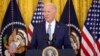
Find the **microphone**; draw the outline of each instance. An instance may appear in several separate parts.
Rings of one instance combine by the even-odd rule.
[[[50,41],[52,42],[52,45],[53,47],[56,39],[56,34],[54,32],[53,37],[54,38]]]
[[[56,34],[54,32],[53,36],[53,40],[56,40]]]
[[[52,35],[53,39],[51,40],[49,40],[49,34],[47,32],[46,35],[44,37],[45,41],[46,40],[48,45],[50,46],[54,46],[54,43],[56,39],[56,34],[55,33]]]
[[[44,37],[44,38],[47,42],[47,43],[50,47],[52,45],[52,41],[50,40],[49,39],[49,34],[47,32],[45,36]]]
[[[47,32],[46,35],[45,34],[44,38],[47,42],[49,39],[49,34]]]
[[[56,34],[55,33],[52,35],[53,39],[48,41],[50,46],[54,46],[54,45],[56,38]]]

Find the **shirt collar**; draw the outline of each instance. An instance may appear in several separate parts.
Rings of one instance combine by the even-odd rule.
[[[49,24],[46,20],[46,24],[48,25],[51,24],[52,25],[56,23],[56,21],[54,20],[50,23]]]

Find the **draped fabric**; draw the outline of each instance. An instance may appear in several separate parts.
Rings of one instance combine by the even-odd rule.
[[[27,28],[28,28],[29,25],[32,19],[33,13],[34,13],[38,3],[38,0],[17,0],[18,5],[21,12],[22,16]],[[88,10],[92,1],[93,0],[73,0],[74,5],[76,14],[79,24],[80,28],[82,29],[83,24],[86,18]],[[67,1],[68,0],[43,0],[44,3],[48,2],[52,2],[52,3],[56,4],[57,8],[56,20],[59,21],[60,19],[60,17],[63,11],[65,5]],[[11,1],[9,0],[0,0],[0,33],[1,31],[1,27],[4,17],[6,11],[9,3]]]
[[[71,44],[73,48],[74,49],[77,56],[79,56],[79,51],[80,53],[79,49],[80,51],[80,47],[81,33],[80,28],[78,23],[77,18],[73,4],[73,1],[72,3],[73,0],[68,0],[66,4],[62,14],[60,18],[60,21],[58,21],[64,24],[68,27],[69,31],[68,33],[70,36]]]
[[[3,23],[2,25],[0,34],[1,34],[0,40],[0,44],[1,46],[0,47],[2,46],[2,48],[0,48],[0,51],[1,49],[0,53],[5,54],[3,56],[5,55],[6,56],[6,55],[9,56],[8,53],[9,53],[8,50],[9,46],[11,46],[16,49],[17,54],[18,53],[21,52],[21,53],[25,51],[25,47],[22,46],[26,46],[28,42],[27,43],[27,38],[26,27],[23,20],[18,6],[16,2],[16,0],[10,0],[10,2],[7,8],[6,12],[4,16]],[[13,35],[15,37],[10,37]],[[22,51],[17,50],[19,49]],[[20,44],[15,44],[18,43]],[[23,51],[21,50],[24,49]],[[22,47],[24,48],[21,48]]]
[[[27,29],[30,23],[34,12],[37,4],[38,2],[38,0],[17,0],[18,2],[19,7],[21,11],[23,19],[24,19]],[[78,19],[79,24],[82,29],[82,27],[84,22],[86,18],[88,10],[92,1],[93,0],[73,0],[74,5],[75,9]],[[57,9],[57,13],[56,17],[59,22],[59,19],[61,18],[59,18],[61,15],[64,7],[67,1],[68,0],[42,0],[45,2],[43,3],[50,2],[55,3],[57,7],[58,11]],[[1,27],[4,15],[10,0],[0,0],[0,30],[1,28]]]
[[[81,48],[81,55],[84,56],[100,56],[100,0],[93,0],[93,1],[87,15],[87,18],[84,24],[82,31],[82,35]]]

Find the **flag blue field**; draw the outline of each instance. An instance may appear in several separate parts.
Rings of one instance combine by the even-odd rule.
[[[81,33],[80,29],[77,18],[73,4],[73,1],[72,3],[73,0],[68,0],[66,3],[65,7],[61,16],[60,21],[61,23],[66,24],[66,25],[69,29],[69,34],[72,46],[78,53],[76,54],[79,56],[80,54],[80,45]]]
[[[7,55],[9,54],[5,51],[7,51],[7,46],[10,44],[8,42],[10,41],[8,40],[10,35],[11,35],[14,30],[15,29],[16,29],[16,33],[20,32],[24,35],[26,36],[24,39],[25,39],[25,44],[27,44],[27,39],[26,28],[26,27],[22,18],[20,11],[16,2],[16,0],[10,0],[10,2],[6,11],[3,21],[1,29],[1,38],[0,39],[2,39],[2,45],[1,43],[2,47],[1,46],[2,50],[1,48],[2,52],[2,55],[5,56],[3,55]],[[17,33],[17,35],[18,35],[18,34]]]

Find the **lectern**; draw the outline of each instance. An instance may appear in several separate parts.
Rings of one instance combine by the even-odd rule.
[[[58,56],[75,56],[74,50],[70,49],[62,49],[58,50]],[[27,50],[25,56],[42,56],[43,52],[43,50],[39,50],[37,49],[35,50]]]

